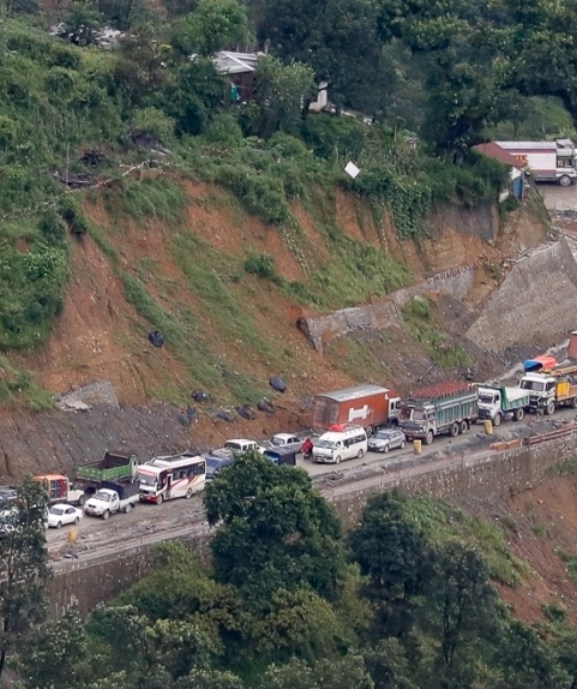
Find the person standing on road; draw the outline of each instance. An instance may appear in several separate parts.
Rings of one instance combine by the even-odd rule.
[[[303,456],[304,459],[310,459],[312,455],[313,445],[311,438],[306,438],[306,439],[303,444],[301,449]]]

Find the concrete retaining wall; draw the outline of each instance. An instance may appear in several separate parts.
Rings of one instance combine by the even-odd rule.
[[[562,240],[535,252],[516,263],[501,286],[487,301],[480,316],[467,331],[467,337],[481,347],[494,350],[503,350],[518,343],[530,344],[535,343],[550,345],[564,338],[575,327],[575,311],[577,307],[577,264],[566,241]],[[567,308],[559,308],[561,301]]]
[[[319,485],[319,490],[333,503],[347,527],[357,524],[367,500],[378,492],[395,489],[410,495],[433,495],[445,498],[467,496],[488,499],[501,499],[539,484],[550,469],[575,453],[577,442],[577,424],[543,437],[536,437],[518,448],[500,452],[486,451],[474,456],[468,452],[441,457],[430,464],[416,464],[406,473],[367,468],[365,474],[337,481],[332,485]],[[145,575],[149,567],[148,555],[151,545],[136,544],[134,548],[121,554],[113,552],[94,560],[60,562],[55,565],[56,575],[51,583],[50,594],[54,612],[60,611],[74,597],[78,600],[82,611],[87,613],[98,604],[109,600]],[[205,525],[199,524],[197,529],[190,528],[177,538],[190,544],[204,562],[208,560],[210,535]]]

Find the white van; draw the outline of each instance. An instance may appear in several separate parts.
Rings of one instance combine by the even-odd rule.
[[[363,427],[351,427],[341,431],[330,431],[323,434],[313,443],[312,457],[314,462],[331,463],[339,463],[343,460],[355,458],[361,458],[367,452],[368,444],[367,436]]]

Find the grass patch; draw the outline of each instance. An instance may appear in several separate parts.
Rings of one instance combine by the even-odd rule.
[[[120,179],[115,187],[108,190],[105,195],[107,210],[113,215],[117,214],[117,209],[138,220],[154,217],[173,224],[183,220],[185,210],[188,204],[188,198],[186,192],[181,185],[169,178],[160,177],[147,177],[140,180],[124,177]]]
[[[413,339],[418,342],[433,361],[438,365],[444,368],[459,368],[468,366],[472,363],[470,357],[462,346],[449,335],[441,330],[438,323],[438,319],[429,300],[421,297],[414,297],[402,309],[403,318],[408,331]]]
[[[352,307],[364,303],[372,297],[380,297],[413,283],[414,279],[406,265],[395,260],[376,247],[341,235],[331,246],[329,261],[313,272],[306,286],[306,295],[317,307],[325,309],[336,309]]]
[[[558,465],[552,468],[552,472],[564,476],[571,476],[577,474],[577,456],[571,456],[566,459]]]
[[[332,367],[343,372],[355,380],[370,380],[376,378],[386,378],[384,368],[380,368],[378,362],[379,358],[377,348],[387,346],[383,341],[376,344],[362,340],[352,335],[345,337],[335,338],[326,346],[325,357]]]
[[[234,291],[236,270],[236,263],[214,249],[191,233],[176,235],[173,241],[173,256],[187,277],[189,286],[192,292],[198,299],[200,308],[213,324],[216,331],[228,335],[232,341],[242,342],[242,346],[267,358],[274,358],[275,352],[262,338],[243,301]]]
[[[508,586],[516,587],[519,583],[520,575],[528,571],[527,565],[510,554],[504,534],[498,527],[483,519],[470,517],[464,512],[440,500],[431,498],[411,499],[408,507],[409,513],[422,527],[433,543],[440,545],[456,539],[464,544],[481,552],[487,562],[492,579],[497,580]]]
[[[34,411],[44,411],[53,408],[54,404],[53,394],[35,383],[30,372],[18,369],[11,365],[6,357],[0,355],[0,402],[4,407],[19,408],[25,408]]]

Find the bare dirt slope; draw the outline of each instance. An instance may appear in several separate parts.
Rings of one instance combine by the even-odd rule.
[[[158,221],[113,223],[100,203],[86,202],[86,211],[116,255],[114,262],[89,235],[71,245],[71,280],[63,312],[49,341],[37,352],[14,360],[57,396],[73,391],[92,390],[99,380],[112,392],[106,400],[85,395],[89,410],[32,414],[22,410],[0,412],[0,483],[17,482],[25,473],[56,470],[72,473],[76,465],[99,459],[106,449],[136,453],[142,458],[186,449],[206,450],[233,436],[264,437],[278,430],[307,428],[312,394],[370,380],[403,388],[429,374],[446,375],[460,373],[435,371],[427,354],[402,327],[360,333],[334,340],[328,355],[318,354],[296,324],[303,311],[271,282],[240,273],[247,253],[274,255],[276,269],[286,280],[306,281],[308,271],[330,258],[324,235],[302,208],[293,209],[305,234],[299,261],[280,231],[245,215],[218,188],[186,183],[191,201],[184,226],[168,226]],[[339,192],[335,200],[335,223],[352,238],[369,242],[408,264],[417,280],[462,266],[474,266],[474,280],[465,301],[446,293],[432,296],[449,332],[458,340],[483,312],[500,281],[509,273],[512,259],[542,243],[549,228],[525,207],[511,216],[498,233],[488,229],[497,219],[486,210],[476,232],[474,213],[438,212],[431,222],[431,234],[419,243],[399,240],[388,217],[382,228],[375,228],[369,211],[357,200]],[[566,608],[569,618],[577,623],[576,590],[559,553],[577,554],[577,537],[568,526],[577,518],[574,502],[575,480],[558,478],[503,505],[467,505],[508,528],[510,547],[536,571],[518,589],[502,589],[517,614],[530,621],[543,616],[542,603],[552,603]],[[218,279],[227,282],[265,347],[252,349],[253,340],[216,323],[198,288],[192,289],[173,249],[175,237],[189,234],[220,257]],[[189,395],[200,386],[192,367],[180,355],[178,342],[154,349],[147,338],[152,326],[126,298],[122,273],[138,276],[153,299],[183,330],[192,343],[199,342],[199,358],[209,354],[218,373],[218,391],[208,405],[197,405]],[[240,381],[261,391],[273,405],[250,421],[237,416],[232,424],[215,414],[227,408],[226,388]],[[518,347],[511,352],[490,352],[472,342],[470,346],[480,372],[496,374],[524,352]],[[289,387],[283,395],[267,385],[272,375],[282,375]],[[501,321],[495,313],[486,326],[498,332]],[[528,342],[528,350],[541,344]]]
[[[547,608],[561,609],[570,623],[577,626],[577,572],[570,562],[577,557],[577,533],[574,526],[577,521],[577,479],[575,475],[563,476],[557,475],[535,488],[516,495],[501,503],[485,502],[473,502],[464,498],[462,503],[468,511],[480,515],[489,520],[504,531],[509,549],[528,566],[519,585],[513,587],[505,585],[500,586],[500,591],[514,615],[528,622],[547,619]]]
[[[140,450],[145,456],[190,447],[208,448],[230,435],[267,435],[288,426],[307,427],[310,397],[316,393],[371,379],[401,389],[432,369],[428,355],[402,328],[363,333],[351,346],[346,337],[336,341],[329,357],[317,353],[296,325],[303,310],[272,282],[244,273],[243,263],[248,254],[274,256],[275,270],[288,281],[306,281],[307,273],[330,258],[326,237],[302,208],[293,209],[304,233],[297,254],[293,242],[277,229],[245,214],[220,188],[185,182],[190,201],[185,223],[174,227],[149,216],[138,223],[128,217],[112,220],[100,202],[86,201],[85,210],[109,248],[105,253],[88,234],[71,244],[71,278],[64,309],[48,342],[34,354],[17,358],[17,366],[31,370],[35,380],[58,396],[103,380],[112,385],[115,398],[113,408],[100,410],[102,400],[86,399],[92,409],[85,412],[39,416],[5,414],[0,423],[4,431],[0,464],[0,481],[15,481],[28,471],[55,469],[68,470],[88,459],[98,459],[105,449]],[[437,272],[475,265],[475,280],[465,309],[447,295],[438,298],[448,331],[460,337],[472,309],[478,308],[497,285],[495,269],[518,251],[536,245],[548,231],[525,207],[512,216],[506,227],[497,233],[495,219],[485,208],[480,221],[471,211],[436,211],[429,236],[419,242],[400,241],[388,217],[381,229],[374,226],[370,212],[359,200],[338,192],[333,209],[335,224],[350,237],[371,243],[408,264],[418,280]],[[195,362],[182,358],[178,340],[156,349],[147,338],[153,326],[127,299],[123,275],[135,275],[167,318],[182,325],[182,339],[199,348],[199,360],[210,357],[209,375],[214,382],[211,405],[196,405],[189,395],[208,386],[197,378]],[[176,241],[194,237],[193,251],[215,252],[215,266],[205,277],[228,288],[232,323],[216,319],[210,294],[203,293],[203,281],[191,284],[175,251]],[[215,416],[228,406],[227,391],[248,386],[277,405],[275,414],[259,412],[252,422],[239,417],[230,425]],[[124,432],[117,406],[140,417],[147,432],[132,436]],[[270,376],[282,375],[288,390],[282,395],[268,386]],[[503,364],[499,359],[476,352],[483,371]],[[234,308],[244,313],[250,329],[233,326]],[[164,413],[170,409],[169,417],[177,420],[177,431],[167,432]],[[159,412],[158,401],[175,403]],[[436,371],[438,377],[461,372]],[[474,222],[482,222],[477,236]],[[74,435],[76,443],[62,442]]]

